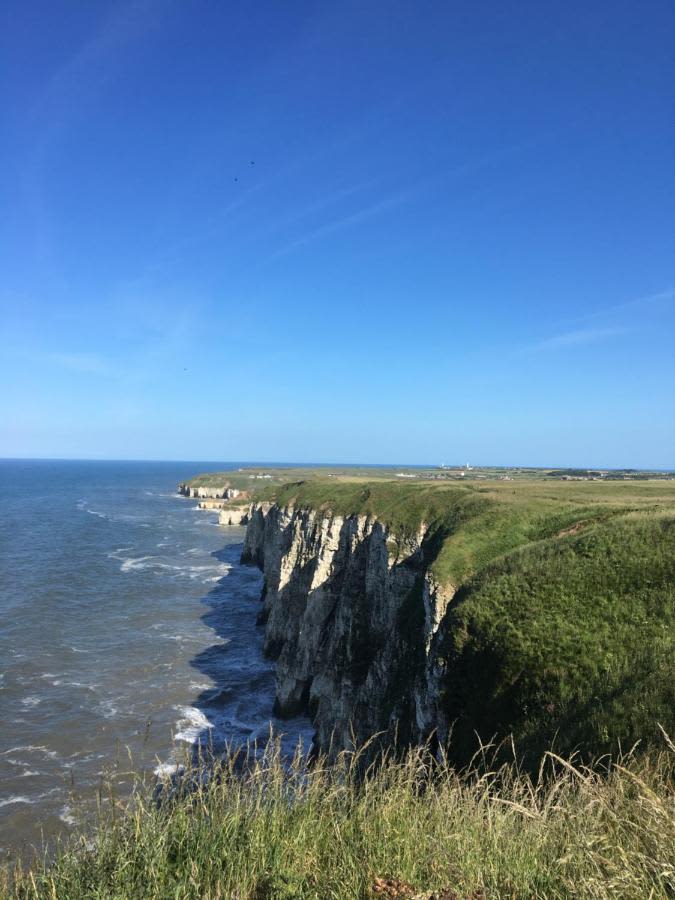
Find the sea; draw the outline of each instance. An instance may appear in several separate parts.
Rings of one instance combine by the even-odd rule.
[[[262,629],[256,625],[263,576],[256,568],[239,565],[245,528],[217,525],[217,512],[199,510],[196,502],[177,495],[176,484],[201,472],[234,469],[242,465],[213,462],[137,462],[0,460],[0,863],[55,845],[72,831],[89,828],[100,804],[129,794],[138,777],[164,777],[202,745],[217,753],[248,744],[264,744],[273,728],[288,754],[302,741],[307,748],[312,731],[306,718],[278,721],[273,718],[274,666],[262,655]]]

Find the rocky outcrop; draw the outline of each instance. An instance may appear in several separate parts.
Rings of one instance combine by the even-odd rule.
[[[245,525],[249,522],[249,506],[230,508],[224,504],[219,513],[219,524],[228,526]]]
[[[187,483],[180,483],[178,486],[178,493],[189,498],[196,499],[221,499],[228,500],[233,499],[239,496],[241,491],[227,485],[219,486],[201,486],[195,487]]]
[[[428,566],[438,542],[424,524],[414,535],[395,535],[376,518],[358,515],[344,517],[319,511],[260,503],[251,505],[242,561],[260,566],[265,576],[260,621],[265,623],[265,653],[277,661],[275,713],[286,717],[306,711],[316,727],[316,747],[332,754],[381,732],[381,741],[418,742],[442,725],[437,708],[438,681],[433,639],[452,592],[436,583]]]

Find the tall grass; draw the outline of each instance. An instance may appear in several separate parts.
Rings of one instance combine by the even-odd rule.
[[[159,804],[150,792],[139,792],[122,815],[103,817],[95,835],[76,839],[49,864],[37,860],[30,866],[0,875],[0,899],[13,898],[175,898],[364,898],[374,896],[429,897],[445,888],[447,898],[671,898],[675,896],[675,748],[666,737],[666,748],[648,757],[630,753],[608,766],[582,767],[549,753],[535,779],[524,773],[515,761],[493,769],[487,749],[462,773],[420,748],[364,771],[360,754],[343,754],[332,766],[320,760],[309,770],[299,756],[290,768],[283,763],[278,746],[272,743],[259,761],[243,767],[234,759],[216,764],[206,779],[199,770],[185,774],[177,795]]]

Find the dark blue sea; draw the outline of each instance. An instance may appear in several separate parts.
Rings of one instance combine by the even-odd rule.
[[[119,792],[129,787],[132,771],[167,772],[199,741],[217,747],[263,739],[269,734],[274,686],[273,665],[261,657],[262,631],[256,626],[262,575],[255,569],[238,565],[245,529],[217,526],[217,513],[198,510],[196,502],[177,496],[176,484],[200,472],[236,468],[222,463],[0,461],[0,861],[61,834],[93,814],[98,790],[112,778]],[[305,719],[273,724],[287,735],[287,747],[310,733]]]

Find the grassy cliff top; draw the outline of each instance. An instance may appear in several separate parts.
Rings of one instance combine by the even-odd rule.
[[[368,479],[351,475],[339,477],[321,477],[281,484],[269,483],[257,492],[257,498],[341,515],[362,514],[377,518],[389,527],[393,537],[402,539],[418,533],[423,524],[427,530],[427,560],[439,580],[457,585],[501,556],[531,543],[557,539],[587,530],[617,517],[675,516],[675,481],[563,481],[549,478],[481,481],[466,478],[461,481]]]
[[[456,586],[505,554],[535,542],[559,539],[569,533],[579,533],[618,517],[675,515],[675,479],[670,473],[651,473],[635,470],[611,470],[441,467],[435,468],[325,467],[243,468],[236,471],[201,474],[187,482],[192,486],[232,487],[246,491],[251,500],[264,500],[341,515],[362,514],[377,518],[391,529],[393,543],[418,533],[422,524],[427,528],[426,559],[439,581]]]

